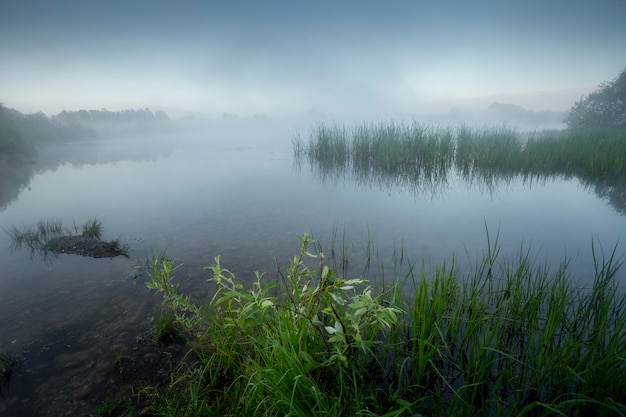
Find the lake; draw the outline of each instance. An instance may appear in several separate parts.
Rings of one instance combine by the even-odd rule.
[[[15,377],[0,393],[0,414],[87,415],[94,407],[132,382],[122,378],[114,365],[114,355],[143,355],[144,363],[157,364],[161,355],[139,341],[159,308],[160,299],[146,289],[146,260],[163,252],[178,260],[177,276],[182,290],[198,297],[209,295],[212,287],[203,281],[210,276],[203,268],[212,264],[214,256],[221,255],[222,265],[235,273],[243,282],[251,282],[257,269],[275,280],[277,263],[285,266],[298,249],[298,235],[310,231],[328,254],[334,243],[338,257],[343,246],[349,257],[347,274],[373,277],[383,261],[390,273],[400,250],[413,262],[424,263],[427,272],[443,262],[455,261],[463,275],[487,249],[487,228],[492,242],[498,234],[502,255],[513,256],[529,247],[535,261],[556,267],[568,256],[572,275],[583,285],[593,280],[592,241],[609,253],[626,232],[626,212],[601,193],[576,179],[550,178],[531,181],[513,177],[490,184],[467,180],[452,172],[436,188],[386,183],[371,183],[347,174],[329,175],[304,162],[295,162],[291,141],[296,132],[306,137],[310,126],[263,120],[252,121],[221,121],[196,129],[189,127],[169,134],[115,137],[94,143],[76,143],[49,149],[32,165],[5,168],[15,179],[2,178],[0,228],[35,224],[41,218],[61,219],[65,225],[79,224],[95,216],[103,220],[103,239],[118,239],[129,246],[130,258],[94,259],[62,254],[48,262],[24,252],[11,252],[9,235],[0,232],[0,318],[0,351],[19,355],[23,362]],[[371,268],[365,268],[369,252]],[[624,254],[622,243],[616,253]],[[626,283],[624,270],[619,277]]]

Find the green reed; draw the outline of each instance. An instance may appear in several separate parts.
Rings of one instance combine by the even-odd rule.
[[[493,187],[497,181],[508,181],[520,176],[527,179],[559,176],[565,178],[576,177],[593,186],[597,181],[610,179],[612,184],[626,176],[626,132],[613,129],[546,131],[523,134],[507,126],[476,128],[463,126],[440,128],[413,123],[389,122],[358,124],[350,128],[321,124],[312,130],[307,144],[298,136],[293,139],[295,161],[307,160],[319,177],[325,180],[349,179],[361,185],[377,184],[384,188],[402,187],[416,193],[439,193],[446,184],[449,173],[457,173],[468,182]]]
[[[31,227],[24,226],[21,229],[15,226],[5,231],[11,239],[11,251],[25,249],[29,250],[31,256],[38,252],[46,253],[46,245],[49,240],[56,237],[62,236],[71,232],[63,227],[62,222],[58,220],[44,219],[38,221],[36,225]]]
[[[102,224],[101,220],[97,218],[94,218],[87,221],[83,224],[81,229],[83,236],[91,237],[97,239],[101,239],[102,235]],[[79,230],[79,228],[75,226],[75,230]]]
[[[626,392],[626,318],[626,297],[618,285],[618,275],[622,262],[614,249],[606,254],[600,245],[593,244],[595,275],[590,288],[578,287],[569,272],[567,260],[554,270],[532,258],[530,250],[522,248],[515,258],[500,255],[497,235],[493,242],[488,238],[487,251],[472,270],[462,276],[454,265],[441,265],[431,273],[408,261],[403,250],[396,251],[406,268],[395,267],[395,276],[373,287],[365,278],[345,278],[328,266],[320,246],[305,234],[289,266],[278,269],[277,280],[268,280],[258,273],[252,288],[244,288],[216,257],[209,280],[217,287],[214,296],[205,303],[195,303],[179,292],[174,281],[175,262],[162,258],[154,261],[150,287],[163,293],[165,307],[175,315],[189,341],[191,352],[165,390],[147,386],[139,392],[149,404],[145,411],[159,415],[196,415],[200,413],[231,415],[322,415],[389,416],[438,415],[448,416],[583,415],[592,412],[607,415],[624,415],[626,407],[620,402]]]
[[[32,258],[36,253],[42,255],[45,260],[49,260],[50,255],[56,254],[54,239],[59,237],[79,235],[95,239],[100,240],[102,235],[102,221],[96,217],[88,220],[80,226],[75,223],[70,227],[64,227],[60,220],[52,219],[44,219],[40,220],[33,226],[24,226],[20,228],[13,226],[9,229],[4,229],[11,239],[11,251],[26,249]],[[122,244],[117,240],[113,240],[108,242],[118,255],[128,257],[128,247]]]

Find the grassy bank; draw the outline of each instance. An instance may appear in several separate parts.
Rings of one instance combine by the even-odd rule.
[[[167,388],[143,387],[139,395],[147,415],[366,416],[587,415],[625,415],[626,407],[622,401],[626,394],[626,297],[615,280],[621,264],[614,251],[606,253],[594,246],[595,277],[591,288],[579,288],[568,272],[566,261],[554,271],[533,262],[524,250],[515,258],[500,257],[496,238],[472,273],[461,274],[454,266],[442,265],[430,275],[411,264],[406,274],[384,284],[373,286],[365,279],[344,279],[331,269],[319,247],[305,234],[289,266],[279,267],[275,280],[259,275],[251,288],[244,288],[216,257],[208,281],[217,288],[212,299],[194,303],[187,295],[180,294],[175,280],[175,262],[162,257],[153,260],[150,287],[163,295],[163,309],[175,315],[189,343],[190,353],[172,375]]]

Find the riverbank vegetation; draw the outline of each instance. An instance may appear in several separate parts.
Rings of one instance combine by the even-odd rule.
[[[593,247],[595,274],[591,288],[578,287],[566,260],[555,271],[535,262],[523,248],[516,258],[501,257],[496,237],[473,271],[462,274],[454,265],[442,265],[430,273],[409,262],[408,273],[378,283],[362,278],[343,277],[330,267],[321,246],[305,233],[289,266],[279,266],[275,279],[259,274],[251,287],[246,289],[215,257],[215,264],[207,269],[216,291],[210,300],[197,300],[179,292],[175,277],[176,262],[163,257],[153,259],[149,287],[163,295],[163,309],[176,317],[191,349],[165,387],[142,387],[139,392],[144,414],[166,416],[194,415],[307,416],[457,416],[624,415],[626,336],[626,297],[616,281],[622,262],[615,249],[607,253],[595,243]]]

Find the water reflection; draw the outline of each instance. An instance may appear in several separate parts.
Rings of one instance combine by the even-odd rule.
[[[535,148],[545,147],[547,141],[543,139],[522,144],[516,132],[504,129],[493,131],[479,138],[471,132],[465,134],[475,137],[463,138],[463,130],[451,143],[437,131],[429,140],[435,145],[412,154],[407,154],[386,148],[374,149],[371,142],[366,152],[359,153],[359,137],[350,138],[340,131],[340,137],[329,139],[318,137],[328,132],[314,131],[312,142],[307,147],[300,142],[295,144],[294,169],[300,173],[304,164],[308,165],[313,176],[324,184],[351,184],[357,188],[370,189],[377,188],[389,192],[407,192],[416,199],[443,197],[455,184],[494,196],[500,189],[521,180],[524,185],[544,184],[549,181],[568,181],[575,178],[584,189],[592,191],[621,215],[626,215],[626,178],[619,163],[617,168],[597,169],[586,161],[570,160],[557,161],[552,155],[537,157]],[[384,146],[407,146],[391,141]],[[541,160],[550,158],[548,163]],[[382,138],[373,138],[378,142]],[[594,155],[590,159],[599,159]]]
[[[175,147],[173,142],[160,140],[160,138],[149,139],[143,138],[133,139],[128,137],[123,139],[111,140],[101,143],[94,141],[47,146],[27,159],[15,158],[0,158],[0,211],[4,210],[24,191],[30,189],[31,182],[34,177],[47,171],[53,171],[66,164],[77,168],[87,165],[105,164],[123,161],[152,161],[160,157],[166,157],[171,155]]]
[[[549,175],[475,164],[460,167],[448,155],[431,162],[410,160],[403,154],[394,155],[389,161],[346,162],[346,154],[330,162],[296,158],[293,162],[304,171],[301,176],[293,176],[289,132],[282,126],[265,138],[255,128],[252,134],[243,129],[208,134],[205,129],[193,137],[173,137],[169,145],[146,139],[116,139],[105,142],[53,148],[37,159],[37,169],[49,169],[43,176],[29,170],[21,186],[33,185],[0,214],[1,228],[32,223],[43,217],[59,218],[67,224],[97,216],[103,219],[108,238],[117,238],[130,245],[131,258],[95,259],[66,255],[52,265],[31,261],[25,253],[0,252],[3,274],[0,284],[0,315],[12,318],[0,326],[0,351],[25,352],[28,374],[12,387],[14,395],[5,400],[32,404],[35,390],[43,408],[53,397],[58,408],[73,401],[81,411],[122,384],[120,372],[112,365],[114,353],[144,360],[135,350],[150,347],[135,341],[161,302],[143,286],[148,277],[135,274],[149,256],[165,251],[183,264],[177,271],[182,293],[207,299],[214,288],[205,282],[214,256],[221,255],[223,264],[247,285],[257,270],[274,280],[277,264],[288,265],[302,232],[312,232],[330,259],[334,241],[338,268],[349,264],[349,274],[360,275],[371,258],[372,279],[384,260],[389,276],[404,265],[399,259],[435,266],[457,254],[456,265],[484,251],[486,222],[493,233],[502,229],[502,253],[517,253],[521,242],[531,243],[540,253],[537,259],[559,265],[567,245],[569,256],[589,247],[590,237],[598,235],[611,247],[625,222],[573,181],[551,181]],[[572,263],[572,270],[582,277],[594,277],[583,252],[579,265]],[[468,188],[499,191],[499,198],[490,199]],[[620,195],[609,180],[601,184],[606,196]],[[0,232],[0,246],[9,249],[9,236]],[[532,189],[519,186],[523,179],[529,184],[547,183]],[[352,184],[359,189],[342,189],[337,182]],[[571,173],[560,178],[584,178]],[[422,199],[445,194],[445,199]],[[393,157],[402,164],[393,167]]]

